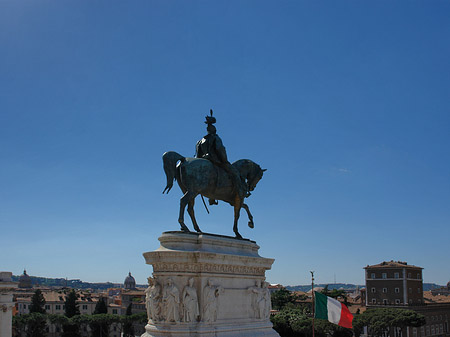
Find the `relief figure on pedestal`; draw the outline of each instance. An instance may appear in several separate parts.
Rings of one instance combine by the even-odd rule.
[[[190,278],[187,285],[185,287],[182,294],[183,314],[183,318],[184,322],[194,322],[199,320],[199,309],[197,291],[194,286],[194,279]]]
[[[146,307],[148,319],[156,322],[160,320],[160,313],[161,309],[160,305],[161,297],[161,287],[156,280],[156,278],[148,277],[148,281],[149,287],[145,290],[146,298]]]
[[[215,286],[212,280],[208,279],[207,285],[204,287],[203,294],[203,322],[215,322],[217,319],[218,301],[218,297],[223,294],[224,290],[221,286]]]
[[[272,308],[271,305],[271,296],[270,292],[268,288],[269,284],[268,282],[263,282],[263,294],[265,305],[263,315],[261,318],[269,319],[270,317],[270,312]]]
[[[179,322],[180,320],[179,306],[180,306],[179,290],[173,283],[172,279],[169,278],[165,287],[163,291],[163,306],[165,310],[164,317],[166,322]]]
[[[261,318],[260,312],[260,302],[263,296],[262,295],[261,281],[260,280],[256,280],[255,282],[255,286],[250,287],[249,286],[248,291],[251,295],[250,294],[251,300],[251,306],[254,318]]]

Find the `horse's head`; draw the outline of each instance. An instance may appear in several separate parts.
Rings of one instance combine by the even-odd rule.
[[[255,164],[255,166],[254,170],[251,171],[247,177],[247,181],[248,189],[249,191],[253,191],[255,188],[258,182],[262,179],[263,175],[263,171],[264,172],[268,169],[261,169],[261,167],[259,165]]]
[[[243,159],[236,161],[233,165],[239,172],[242,178],[246,179],[248,190],[253,191],[259,181],[263,177],[263,173],[267,169],[262,169],[259,165],[252,161],[247,159]]]

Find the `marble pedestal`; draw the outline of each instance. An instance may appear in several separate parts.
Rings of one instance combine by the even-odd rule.
[[[14,306],[13,299],[13,291],[16,286],[16,284],[11,281],[12,277],[12,272],[0,272],[0,337],[12,337],[12,311]]]
[[[273,328],[269,319],[270,311],[270,296],[265,279],[265,272],[270,269],[274,259],[260,257],[258,251],[259,247],[255,242],[216,235],[176,232],[165,232],[159,239],[161,245],[157,250],[143,254],[147,264],[152,265],[154,279],[150,281],[146,301],[149,319],[142,337],[186,336],[211,337],[244,337],[279,336]]]

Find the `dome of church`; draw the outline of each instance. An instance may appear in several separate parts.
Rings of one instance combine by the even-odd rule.
[[[124,284],[124,288],[127,289],[136,289],[136,283],[134,278],[131,274],[131,272],[130,271],[128,275],[125,279]]]
[[[18,287],[21,288],[32,288],[32,285],[31,278],[26,272],[26,270],[24,270],[24,272],[19,278],[19,283]]]

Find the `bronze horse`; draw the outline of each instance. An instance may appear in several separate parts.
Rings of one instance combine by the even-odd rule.
[[[184,195],[180,200],[180,210],[178,222],[181,226],[181,231],[190,232],[184,222],[184,211],[186,206],[194,227],[197,232],[201,232],[196,220],[194,212],[194,203],[197,195],[201,195],[213,199],[225,201],[234,207],[234,223],[233,230],[237,238],[242,238],[238,231],[238,226],[237,226],[241,208],[245,209],[249,217],[248,227],[254,228],[253,217],[249,209],[248,205],[244,203],[244,196],[240,193],[238,188],[234,188],[231,180],[227,173],[222,169],[212,164],[212,162],[206,159],[196,158],[186,158],[175,152],[170,151],[163,154],[163,159],[164,169],[167,179],[167,184],[163,192],[168,193],[173,186],[173,180],[176,180]],[[253,191],[266,170],[262,168],[251,160],[243,159],[237,161],[232,164],[238,171],[243,180],[245,180],[249,191]]]

